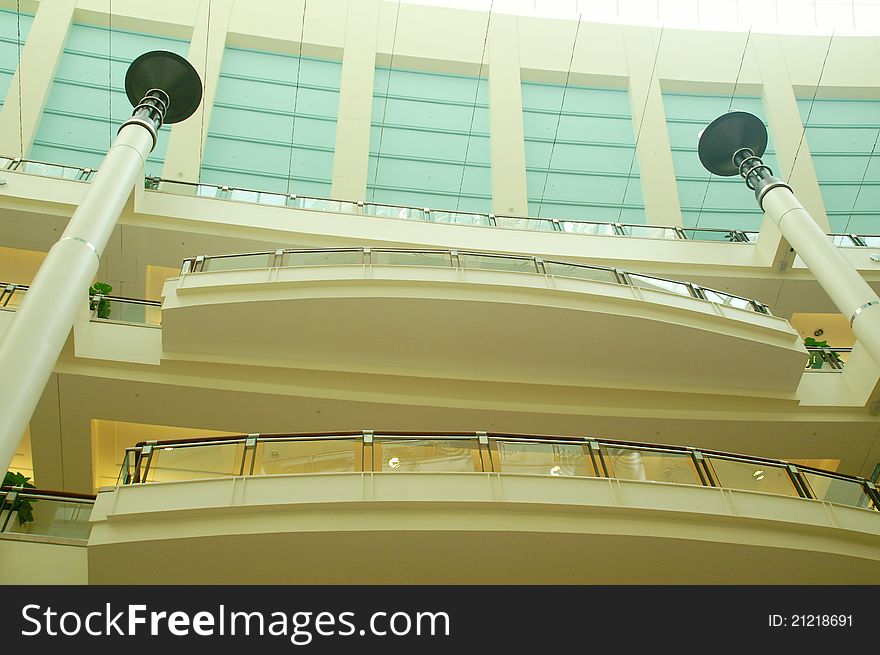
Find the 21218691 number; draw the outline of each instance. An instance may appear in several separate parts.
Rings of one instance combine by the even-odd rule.
[[[787,617],[777,614],[771,614],[768,618],[768,626],[773,627],[850,627],[854,624],[852,615],[831,615],[819,614],[813,615],[809,614],[791,615]]]

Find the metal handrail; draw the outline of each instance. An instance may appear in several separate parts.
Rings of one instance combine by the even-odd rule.
[[[814,346],[804,345],[810,354],[805,365],[805,370],[821,370],[826,363],[831,370],[842,370],[845,366],[846,362],[839,357],[838,353],[844,353],[848,354],[852,352],[852,347],[846,347]]]
[[[610,267],[558,260],[526,255],[514,255],[484,251],[418,248],[317,248],[313,249],[281,249],[209,256],[205,255],[187,258],[182,262],[181,275],[209,272],[205,268],[213,259],[229,259],[237,257],[267,257],[266,265],[251,268],[277,268],[282,266],[283,255],[298,254],[331,253],[360,253],[364,256],[361,264],[348,265],[369,265],[368,261],[374,253],[394,253],[441,254],[449,257],[449,267],[460,268],[461,257],[474,256],[533,262],[535,274],[554,275],[547,266],[560,265],[590,270],[604,271],[608,273],[609,281],[613,280],[618,284],[634,287],[641,286],[632,282],[629,276],[678,285],[686,288],[688,296],[715,304],[730,306],[730,302],[738,300],[747,305],[756,313],[772,315],[767,305],[755,300],[685,282],[678,281],[642,273],[630,272]],[[711,298],[711,293],[723,298],[726,302],[717,302]],[[661,289],[652,289],[660,292],[679,294]]]
[[[590,460],[597,477],[614,477],[607,450],[623,449],[644,452],[660,452],[688,457],[702,486],[721,487],[718,474],[714,469],[713,460],[732,461],[785,471],[795,492],[799,497],[817,499],[806,475],[815,475],[855,484],[859,487],[864,495],[865,509],[877,510],[880,506],[880,495],[873,482],[858,476],[852,476],[804,465],[794,465],[784,460],[685,446],[617,440],[587,436],[560,436],[488,432],[412,432],[364,430],[358,431],[256,434],[197,438],[144,441],[126,449],[119,481],[121,485],[147,483],[163,451],[184,448],[236,445],[243,447],[237,469],[218,476],[254,475],[257,448],[275,443],[326,440],[350,440],[360,445],[361,449],[373,448],[375,444],[397,439],[444,440],[468,441],[480,451],[480,458],[474,457],[475,473],[496,473],[492,459],[497,456],[498,443],[521,442],[584,446],[589,455],[584,454],[584,463]],[[361,465],[357,472],[375,472],[372,455],[362,454]]]
[[[608,228],[611,236],[628,236],[623,228],[628,227],[653,228],[670,231],[674,240],[689,240],[704,241],[687,236],[687,232],[722,233],[729,235],[727,240],[731,243],[755,243],[755,239],[750,238],[758,232],[733,228],[709,228],[636,224],[627,224],[604,221],[592,221],[576,218],[534,217],[475,212],[459,210],[417,207],[398,203],[390,204],[372,201],[358,201],[315,197],[223,185],[165,179],[157,176],[146,176],[145,181],[145,189],[159,191],[161,184],[211,188],[226,192],[239,191],[264,195],[351,205],[357,214],[364,214],[365,206],[373,206],[406,209],[416,212],[441,213],[468,215],[486,219],[485,223],[487,227],[504,227],[497,224],[497,219],[509,218],[524,221],[543,221],[551,224],[551,231],[566,232],[560,225],[568,223],[604,226]],[[0,156],[9,161],[0,170],[16,171],[22,164],[33,163],[49,166],[79,170],[83,176],[79,181],[89,181],[97,169],[12,157]],[[848,237],[852,243],[847,245],[862,247],[869,247],[864,238],[880,239],[880,235],[839,234],[833,233],[829,237]]]

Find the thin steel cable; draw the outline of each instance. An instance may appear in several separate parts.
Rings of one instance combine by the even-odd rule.
[[[750,24],[746,39],[744,44],[740,62],[728,106],[727,110],[728,114],[732,110],[732,106],[735,99],[739,81],[750,41],[752,30],[752,25]],[[701,219],[710,186],[714,175],[710,171],[707,179],[705,188],[702,196],[697,218],[693,227],[698,229]]]
[[[579,13],[568,66],[559,111],[556,118],[556,124],[552,143],[548,161],[547,170],[545,171],[541,194],[539,200],[536,216],[540,217],[550,173],[552,166],[552,161],[558,137],[559,128],[564,108],[565,98],[569,84],[572,67],[581,24],[582,13]]]
[[[645,99],[636,134],[635,142],[631,159],[625,182],[624,190],[620,202],[617,222],[620,223],[630,180],[632,176],[632,172],[637,155],[637,150],[642,130],[643,123],[647,110],[647,106],[651,92],[650,88],[653,83],[660,51],[662,46],[662,41],[665,30],[665,21],[661,28],[656,51],[654,57],[651,72],[648,81],[649,87]]]
[[[484,61],[494,4],[494,0],[492,0],[489,7],[483,44],[482,47],[480,63],[473,103],[464,158],[463,161],[459,188],[456,201],[456,211],[460,210],[460,205],[464,178],[467,167],[467,163],[471,141],[477,105],[482,78]]]
[[[22,91],[22,86],[23,68],[21,64],[22,49],[21,28],[21,15],[20,0],[17,0],[16,4],[17,22],[17,42],[18,64],[18,100],[19,122],[20,150],[20,157],[24,159],[25,155],[23,144],[23,113],[22,106],[23,102]]]
[[[204,160],[205,136],[205,121],[207,101],[206,102],[208,71],[208,63],[210,47],[211,21],[211,2],[208,0],[205,51],[204,65],[202,79],[202,106],[200,126],[200,140],[199,167],[197,179],[200,184],[201,180],[201,174],[202,164]]]
[[[878,143],[880,140],[880,128],[878,128],[878,132],[873,143],[870,154],[869,155],[859,185],[843,230],[845,233],[849,232],[849,227],[863,186],[865,182],[870,165],[875,154]],[[875,45],[880,53],[880,45],[874,38]]]
[[[381,119],[379,125],[379,135],[377,147],[376,162],[373,175],[372,192],[370,200],[375,200],[376,191],[376,187],[381,159],[381,151],[390,85],[392,75],[397,32],[399,21],[399,16],[401,0],[398,0],[397,4],[394,29],[392,41],[392,46],[388,73],[386,80]]]
[[[304,0],[303,9],[301,20],[301,29],[299,37],[299,41],[293,107],[293,111],[290,136],[290,142],[287,183],[287,194],[291,195],[292,177],[292,166],[294,151],[295,126],[298,101],[298,93],[300,85],[300,79],[302,58],[305,20],[307,12],[308,0]]]
[[[812,97],[806,118],[802,126],[802,131],[790,171],[786,178],[786,182],[789,182],[794,172],[799,154],[805,138],[806,129],[807,129],[824,72],[835,35],[835,30],[833,29],[827,46],[822,65]]]

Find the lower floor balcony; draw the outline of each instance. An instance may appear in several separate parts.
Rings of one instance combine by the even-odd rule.
[[[872,482],[779,461],[676,446],[636,444],[602,439],[490,434],[409,434],[365,432],[339,434],[261,435],[144,443],[126,452],[118,485],[99,492],[92,515],[88,549],[88,577],[94,584],[207,583],[733,583],[876,583],[880,578],[880,499]]]

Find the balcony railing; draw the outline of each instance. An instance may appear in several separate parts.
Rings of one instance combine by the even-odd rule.
[[[78,181],[89,182],[94,176],[96,169],[87,168],[16,158],[0,157],[0,170],[6,170],[34,175]]]
[[[492,270],[546,275],[617,284],[665,292],[764,314],[770,315],[769,308],[761,302],[706,288],[697,285],[613,268],[544,259],[532,256],[506,255],[484,252],[456,250],[369,248],[336,248],[332,249],[282,249],[249,253],[195,257],[184,260],[180,274],[238,270],[295,267],[334,266],[405,266]]]
[[[41,537],[60,538],[85,541],[89,534],[89,520],[95,499],[94,495],[78,494],[17,487],[0,487],[0,537],[8,535],[27,535]]]
[[[126,450],[118,483],[122,485],[244,476],[357,473],[422,473],[443,472],[521,474],[538,476],[608,478],[735,489],[820,500],[869,510],[880,508],[880,496],[876,487],[868,480],[770,459],[676,446],[609,440],[603,438],[474,433],[409,433],[364,431],[356,432],[292,434],[257,434],[213,438],[143,442]]]
[[[415,207],[403,205],[341,200],[303,196],[228,186],[168,180],[158,177],[146,177],[145,189],[181,195],[195,196],[318,211],[493,228],[610,236],[626,236],[643,238],[756,244],[759,232],[735,229],[645,225],[594,221],[570,218],[533,218]],[[23,173],[87,182],[91,181],[97,170],[17,158],[0,157],[0,169]],[[829,234],[835,244],[842,247],[880,247],[880,235]]]
[[[805,366],[806,370],[838,371],[842,370],[848,361],[849,355],[852,351],[852,348],[806,346],[809,356]]]
[[[89,296],[89,306],[91,314],[91,320],[101,322],[124,323],[157,327],[161,325],[161,301],[129,298],[117,296],[95,294]],[[18,308],[29,287],[28,285],[0,282],[0,309],[14,310]]]

